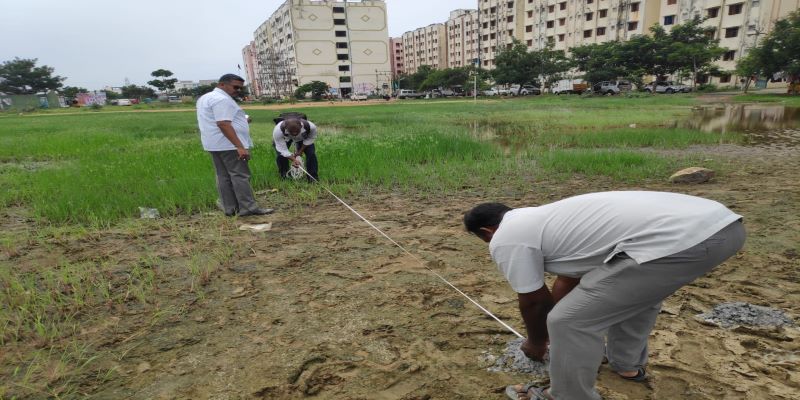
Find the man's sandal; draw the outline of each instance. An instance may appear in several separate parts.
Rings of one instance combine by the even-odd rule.
[[[639,368],[636,375],[631,377],[626,377],[618,374],[620,377],[626,380],[630,381],[639,382],[643,382],[647,380],[648,376],[644,368]]]
[[[517,385],[510,385],[506,387],[505,394],[512,400],[519,400],[519,394],[527,394],[530,400],[552,400],[543,392],[549,387],[536,387],[536,384],[530,383],[523,386],[521,390],[518,391],[516,388]]]

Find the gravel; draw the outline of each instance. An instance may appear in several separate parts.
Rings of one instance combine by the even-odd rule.
[[[493,363],[488,369],[488,371],[495,372],[508,372],[523,373],[541,376],[548,376],[548,370],[547,355],[544,363],[531,360],[520,350],[520,346],[525,339],[519,338],[509,341],[500,357],[488,353],[484,353],[484,362]]]
[[[699,318],[709,323],[725,328],[729,328],[742,325],[761,327],[775,327],[794,326],[796,323],[781,310],[755,305],[743,302],[734,302],[732,303],[723,303],[716,306],[710,312],[698,315]]]

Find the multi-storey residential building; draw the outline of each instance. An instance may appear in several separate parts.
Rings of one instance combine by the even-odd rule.
[[[262,95],[260,86],[254,83],[257,79],[255,71],[256,65],[256,56],[257,50],[255,45],[255,41],[252,41],[242,49],[242,56],[244,64],[243,67],[245,74],[246,83],[250,91],[251,95],[258,97]]]
[[[392,61],[391,62],[391,73],[393,77],[395,77],[400,74],[405,74],[404,55],[404,51],[402,37],[396,38],[390,38],[390,49]]]
[[[494,69],[494,57],[502,50],[511,46],[514,39],[522,40],[521,33],[524,28],[524,8],[527,0],[479,0],[480,41],[481,63],[484,68]]]
[[[256,59],[254,71],[256,84],[260,93],[271,96],[289,96],[298,86],[315,81],[325,82],[339,94],[345,96],[351,93],[372,93],[390,89],[388,79],[383,77],[390,73],[390,53],[385,2],[381,0],[340,1],[286,0],[255,32]]]
[[[450,68],[457,68],[471,65],[475,65],[478,60],[479,41],[480,28],[477,10],[471,10],[459,9],[451,12],[448,20],[445,25],[447,37],[447,66]]]
[[[572,47],[587,44],[626,40],[634,35],[648,33],[650,28],[659,22],[659,13],[661,2],[669,0],[534,0],[525,3],[525,25],[521,40],[531,49],[542,49],[549,43],[553,44],[555,49],[566,50]]]
[[[659,21],[668,31],[673,25],[683,23],[697,16],[705,18],[704,26],[714,27],[714,37],[720,40],[720,46],[727,49],[721,60],[716,63],[722,71],[734,71],[736,62],[750,49],[756,46],[759,39],[763,39],[766,34],[773,29],[776,21],[786,17],[791,13],[800,9],[800,0],[662,0]],[[709,82],[723,84],[736,83],[732,74],[725,74],[720,77],[707,78]]]
[[[447,38],[445,25],[441,23],[437,23],[402,34],[403,50],[405,58],[405,72],[411,74],[415,73],[421,66],[426,65],[436,69],[442,69],[447,68]]]

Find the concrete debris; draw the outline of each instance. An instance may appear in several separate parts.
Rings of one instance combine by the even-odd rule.
[[[548,376],[548,362],[549,354],[545,356],[545,362],[534,361],[530,359],[520,350],[520,346],[525,339],[518,338],[509,342],[506,346],[503,352],[499,357],[489,354],[484,354],[485,361],[493,361],[493,365],[488,368],[488,371],[495,372],[506,372],[525,373],[544,377]]]
[[[775,327],[794,326],[795,322],[782,311],[775,309],[751,304],[743,302],[735,302],[731,303],[723,303],[716,306],[710,312],[698,315],[699,319],[705,322],[725,328],[730,328],[742,325],[762,327]]]

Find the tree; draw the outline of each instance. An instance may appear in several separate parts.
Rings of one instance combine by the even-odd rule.
[[[191,88],[192,94],[193,96],[198,97],[202,96],[202,95],[212,91],[217,87],[217,84],[211,84],[207,85],[201,85],[192,89]]]
[[[88,92],[88,89],[80,87],[64,86],[60,91],[63,96],[67,98],[74,98],[79,93],[84,93]]]
[[[464,85],[469,77],[469,68],[448,68],[446,69],[432,71],[422,83],[418,86],[422,90],[427,90],[437,88],[451,88],[455,86],[464,86]]]
[[[495,68],[492,72],[495,81],[500,84],[518,84],[522,85],[535,82],[536,78],[539,74],[537,62],[532,54],[528,52],[526,45],[515,39],[510,48],[501,50],[495,57]]]
[[[567,71],[571,68],[572,64],[565,54],[563,50],[555,50],[552,42],[549,42],[542,50],[535,50],[531,52],[533,60],[538,65],[539,75],[548,85],[560,79],[563,73]]]
[[[152,72],[151,76],[158,78],[164,78],[162,79],[156,79],[146,82],[150,85],[155,87],[161,91],[165,92],[171,89],[174,89],[177,78],[168,78],[174,74],[171,71],[163,69],[159,69]]]
[[[151,88],[143,86],[132,85],[128,85],[121,88],[123,98],[136,98],[141,100],[143,98],[152,98],[156,97],[155,91]]]
[[[769,77],[782,72],[790,83],[790,92],[798,95],[798,85],[800,81],[800,11],[795,11],[786,18],[776,22],[773,31],[768,34],[761,43],[752,49],[737,65],[737,70],[750,72],[748,76],[756,74]]]
[[[14,60],[3,62],[0,66],[0,82],[0,92],[4,92],[14,94],[33,94],[44,91],[56,90],[63,86],[64,77],[53,75],[54,68],[44,65],[36,68],[36,63],[39,59],[22,59],[15,57]]]
[[[589,82],[597,82],[610,80],[614,80],[620,77],[626,76],[627,72],[619,60],[620,50],[620,42],[611,41],[597,44],[588,44],[571,48],[571,59],[575,67],[584,72],[583,79]]]
[[[719,40],[713,38],[714,28],[701,25],[705,19],[696,16],[691,20],[674,26],[669,33],[669,42],[665,45],[666,63],[678,73],[685,72],[691,72],[693,87],[696,86],[697,77],[701,74],[718,74],[718,67],[712,62],[719,59],[727,50],[719,46]]]
[[[295,97],[299,99],[305,98],[306,94],[310,92],[313,100],[321,100],[323,95],[327,92],[328,86],[325,82],[317,81],[312,81],[312,82],[302,85],[295,91]]]

